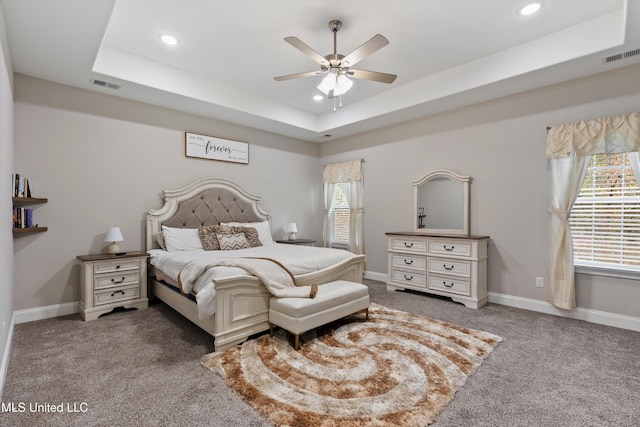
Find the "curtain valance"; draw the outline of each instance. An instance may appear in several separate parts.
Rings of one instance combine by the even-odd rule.
[[[325,165],[323,172],[323,183],[341,183],[358,181],[362,181],[362,160],[356,160],[352,161],[335,163]]]
[[[629,114],[553,126],[548,131],[546,155],[547,159],[567,158],[572,152],[583,155],[602,153],[615,153],[640,151],[640,111]]]

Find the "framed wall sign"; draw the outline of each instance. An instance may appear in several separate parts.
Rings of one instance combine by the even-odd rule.
[[[231,162],[249,164],[249,154],[248,143],[185,132],[185,153],[186,157],[191,157]]]

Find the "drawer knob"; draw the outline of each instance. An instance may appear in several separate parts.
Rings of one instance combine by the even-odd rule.
[[[453,251],[455,247],[453,244],[449,249],[446,245],[443,245],[444,250],[447,251]]]
[[[404,242],[404,246],[407,248],[412,248],[414,244],[413,242]]]
[[[115,280],[113,277],[111,280],[112,283],[117,284],[123,283],[125,281],[125,277],[121,277],[123,278],[120,280]]]
[[[404,279],[408,281],[411,281],[413,278],[413,276],[410,276],[404,275]]]
[[[443,264],[443,268],[446,270],[450,271],[454,269],[454,265],[452,265],[449,267],[448,268],[446,264]]]
[[[413,264],[413,260],[406,260],[405,258],[404,263],[407,265],[411,265]]]
[[[118,265],[114,268],[119,269],[120,269],[120,265]]]
[[[448,284],[444,281],[443,280],[443,285],[447,288],[452,288],[454,284],[453,282],[449,284]]]
[[[111,295],[111,297],[112,297],[119,293],[122,293],[123,296],[125,293],[125,291],[123,290],[116,290],[118,291],[114,291]]]

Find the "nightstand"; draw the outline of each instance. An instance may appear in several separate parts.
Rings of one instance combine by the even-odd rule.
[[[107,313],[118,307],[144,309],[148,308],[147,287],[147,261],[149,254],[142,252],[129,252],[119,255],[100,254],[79,256],[75,257],[82,262],[80,273],[80,297],[79,308],[80,316],[86,321],[97,319],[101,315]]]
[[[297,245],[310,246],[314,246],[316,242],[316,240],[308,239],[296,239],[294,240],[279,240],[275,241],[278,243],[287,244]]]

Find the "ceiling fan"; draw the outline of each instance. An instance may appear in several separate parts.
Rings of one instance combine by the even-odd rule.
[[[297,78],[328,74],[317,88],[331,98],[339,97],[350,89],[353,83],[349,78],[363,79],[390,84],[394,82],[397,76],[392,74],[350,68],[389,43],[387,39],[379,33],[347,55],[337,54],[337,34],[343,23],[338,20],[333,20],[328,23],[334,37],[334,52],[325,56],[321,55],[295,36],[286,37],[284,40],[308,56],[320,65],[320,70],[273,77],[277,82]]]

